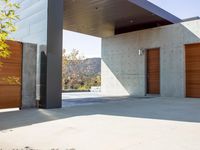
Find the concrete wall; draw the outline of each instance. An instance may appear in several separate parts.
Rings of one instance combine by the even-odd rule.
[[[138,56],[138,49],[160,48],[160,63],[161,67],[160,74],[161,80],[160,78],[161,96],[185,97],[185,65],[184,44],[196,43],[200,43],[200,20],[194,20],[196,21],[185,22],[181,24],[177,24],[155,28],[118,35],[111,37],[102,39],[102,93],[105,95],[131,95],[142,96],[146,95],[146,64],[145,60],[146,55]]]
[[[37,49],[37,45],[35,44],[23,43],[23,57],[22,74],[22,108],[28,108],[35,107],[36,105],[36,63]]]

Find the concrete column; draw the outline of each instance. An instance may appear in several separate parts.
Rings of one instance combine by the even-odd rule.
[[[37,46],[38,45],[34,44],[23,43],[23,56],[22,73],[22,108],[29,108],[36,107],[36,62],[37,50]]]
[[[62,107],[61,94],[62,90],[61,90],[62,66],[62,40],[63,20],[63,9],[64,1],[62,0],[48,0],[48,15],[47,36],[47,55],[46,53],[47,58],[46,63],[47,63],[46,74],[46,100],[44,108],[60,108]]]

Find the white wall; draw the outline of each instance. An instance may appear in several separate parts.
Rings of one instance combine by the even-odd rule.
[[[48,0],[17,0],[20,4],[21,8],[20,9],[17,13],[19,14],[21,20],[17,21],[16,25],[18,29],[17,32],[12,35],[12,37],[16,40],[20,41],[25,42],[40,44],[45,44],[46,46],[47,36],[47,6]]]
[[[48,13],[47,12],[48,4],[48,0],[15,0],[15,1],[20,3],[20,8],[17,12],[20,18],[16,23],[17,28],[17,32],[11,35],[12,38],[18,41],[29,43],[37,44],[37,59],[36,88],[37,93],[36,95],[37,99],[40,99],[40,63],[41,65],[40,58],[40,54],[43,49],[40,49],[41,45],[47,45],[47,17]]]
[[[138,50],[142,48],[146,49],[153,48],[160,48],[161,70],[160,75],[161,77],[160,82],[161,92],[161,96],[185,97],[185,65],[184,44],[196,43],[200,42],[200,19],[195,21],[185,22],[185,23],[166,26],[150,29],[122,34],[107,38],[103,38],[102,43],[102,91],[104,95],[133,95],[144,96],[146,93],[146,68],[145,55],[141,56],[138,55]]]

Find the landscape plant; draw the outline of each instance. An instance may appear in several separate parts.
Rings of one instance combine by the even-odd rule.
[[[85,63],[87,59],[83,56],[81,56],[79,50],[73,49],[70,53],[65,50],[63,52],[63,59],[62,76],[62,80],[63,90],[69,90],[88,91],[93,86],[100,86],[101,84],[101,77],[99,73],[94,73],[94,69],[97,69],[90,66],[92,65],[86,64]]]
[[[0,0],[0,59],[5,59],[9,57],[11,53],[11,49],[10,51],[9,46],[6,42],[7,40],[11,40],[10,35],[11,34],[16,31],[15,21],[19,19],[19,17],[16,12],[16,10],[20,8],[19,4],[10,0]],[[2,66],[2,62],[0,60],[0,66]]]
[[[19,17],[16,12],[20,7],[19,4],[10,0],[0,0],[0,71],[3,66],[2,59],[8,59],[11,54],[12,53],[10,49],[8,43],[7,45],[7,40],[12,40],[10,37],[11,34],[16,31],[16,28],[15,23],[19,18]],[[1,80],[4,82],[6,82],[9,84],[14,84],[19,85],[20,83],[20,78],[15,76],[8,76],[0,79]]]

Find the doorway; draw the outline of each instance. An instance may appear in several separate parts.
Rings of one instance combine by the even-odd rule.
[[[147,52],[147,94],[160,94],[160,49],[158,48],[154,48],[152,49],[148,49]]]
[[[199,98],[200,98],[200,44],[190,44],[185,46],[185,55],[186,63],[185,61],[186,67],[186,97]]]

